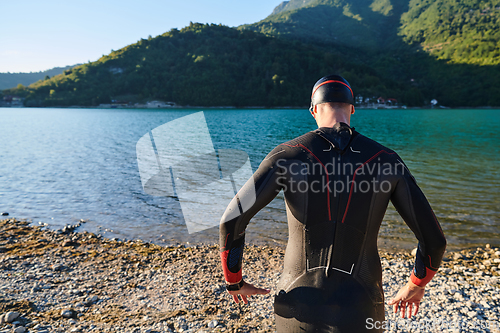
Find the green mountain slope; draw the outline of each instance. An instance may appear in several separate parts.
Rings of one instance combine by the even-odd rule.
[[[257,23],[240,27],[272,35],[284,36],[306,40],[312,40],[347,45],[365,50],[384,50],[402,47],[401,42],[418,47],[437,58],[459,63],[487,65],[495,65],[500,63],[500,0],[416,0],[406,1],[384,0],[316,0],[300,2],[292,0],[274,11],[272,15]]]
[[[243,106],[284,106],[295,105],[306,106],[309,102],[310,89],[316,80],[327,73],[345,73],[347,77],[355,75],[358,79],[352,84],[356,91],[368,94],[386,93],[393,95],[399,95],[397,83],[382,77],[361,63],[355,63],[339,51],[333,50],[326,52],[310,45],[269,37],[250,31],[242,31],[224,26],[193,24],[179,31],[173,30],[155,38],[145,39],[103,57],[97,61],[76,67],[48,80],[38,82],[25,89],[15,91],[27,97],[25,103],[29,106],[74,105],[96,105],[114,100],[129,102],[157,99],[174,102],[181,105],[193,105],[216,106],[222,105]]]
[[[20,84],[27,86],[39,80],[42,80],[48,76],[51,77],[63,73],[63,71],[75,66],[67,66],[65,67],[57,67],[49,70],[37,72],[25,73],[0,73],[0,90],[5,89],[16,87],[19,83]]]
[[[48,80],[38,82],[27,88],[6,90],[2,93],[27,97],[24,104],[31,106],[97,105],[117,100],[124,102],[138,102],[156,99],[194,106],[303,106],[308,105],[310,89],[319,77],[334,73],[344,75],[351,83],[358,98],[395,98],[402,104],[410,106],[428,105],[431,99],[437,99],[442,106],[500,106],[500,67],[497,63],[495,39],[497,35],[496,7],[483,7],[473,24],[474,10],[469,9],[464,15],[471,15],[470,20],[460,25],[455,23],[465,5],[446,0],[414,0],[408,1],[382,0],[292,0],[277,7],[273,15],[254,25],[235,28],[213,25],[193,24],[179,31],[175,29],[155,38],[144,39],[101,58],[97,61],[76,67]],[[477,38],[465,45],[471,35],[471,31],[478,31]],[[467,44],[471,50],[462,50],[462,55],[450,50],[462,48]],[[478,5],[477,0],[467,0],[468,9]],[[459,10],[446,21],[444,13]],[[494,4],[489,0],[484,0],[480,6]]]
[[[324,42],[347,45],[365,50],[371,50],[384,48],[394,43],[397,36],[397,29],[401,15],[408,9],[405,1],[375,0],[313,0],[303,3],[301,7],[291,6],[292,0],[280,11],[254,24],[241,26],[240,28],[261,32],[267,35],[284,36],[306,41]]]
[[[421,45],[426,51],[440,59],[449,59],[456,63],[464,63],[486,65],[496,65],[500,63],[500,0],[491,0],[487,1],[473,0],[462,1],[454,0],[437,0],[433,1],[423,0],[411,0],[408,12],[404,13],[401,18],[400,34],[407,43]]]
[[[304,7],[315,1],[316,0],[292,0],[288,1],[284,1],[276,7],[275,8],[271,14],[272,15],[280,13],[286,11],[288,11]]]

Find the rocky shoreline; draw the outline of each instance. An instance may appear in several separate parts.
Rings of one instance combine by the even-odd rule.
[[[235,304],[225,291],[217,245],[204,245],[165,247],[139,241],[110,240],[88,232],[75,233],[70,229],[55,231],[29,225],[26,221],[8,219],[0,221],[0,332],[144,332],[274,332],[272,297],[281,268],[284,249],[276,247],[247,245],[244,256],[244,278],[258,286],[271,288],[270,295],[253,297],[249,305]],[[386,304],[386,328],[392,332],[500,332],[500,249],[487,246],[481,248],[467,249],[459,252],[447,253],[439,272],[429,285],[418,315],[412,319],[398,319]],[[385,295],[388,300],[407,279],[413,262],[412,254],[405,252],[393,253],[381,252]]]

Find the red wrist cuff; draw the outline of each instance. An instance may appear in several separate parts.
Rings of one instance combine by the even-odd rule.
[[[242,279],[242,269],[241,269],[236,273],[231,272],[228,267],[227,264],[227,260],[229,252],[229,250],[225,250],[227,251],[220,252],[222,266],[226,282],[232,284],[240,282]]]
[[[410,278],[411,282],[418,286],[423,287],[431,280],[436,273],[436,271],[434,271],[426,267],[426,275],[424,278],[420,279],[419,278],[415,276],[414,272],[412,271]]]

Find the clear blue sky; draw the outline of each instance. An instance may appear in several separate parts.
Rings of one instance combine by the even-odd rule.
[[[135,42],[150,35],[154,37],[172,29],[185,27],[189,22],[212,23],[234,26],[258,21],[268,16],[282,0],[254,0],[250,1],[220,0],[203,1],[199,0],[184,0],[172,1],[146,0],[140,1],[118,0],[66,0],[62,1],[52,0],[20,0],[14,1],[0,0],[0,72],[33,72],[96,60],[103,55]]]

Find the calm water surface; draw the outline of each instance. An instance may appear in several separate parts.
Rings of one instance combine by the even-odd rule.
[[[0,211],[9,212],[11,216],[49,224],[50,228],[59,228],[82,219],[89,220],[79,229],[102,233],[110,237],[133,239],[138,238],[162,244],[182,242],[214,243],[218,241],[218,227],[188,235],[179,203],[175,198],[155,197],[145,194],[142,188],[136,158],[136,142],[149,131],[169,121],[202,110],[137,110],[0,108]],[[407,164],[431,203],[449,241],[449,248],[465,247],[487,243],[499,246],[500,220],[500,177],[499,172],[500,110],[366,110],[358,109],[352,119],[352,125],[360,132],[397,151]],[[215,149],[231,148],[243,150],[248,153],[254,170],[269,151],[277,145],[315,128],[315,122],[306,110],[203,109]],[[284,244],[288,238],[283,199],[281,195],[253,218],[248,228],[247,239],[251,242]],[[380,245],[386,247],[413,247],[416,243],[414,236],[391,206],[380,230]]]

